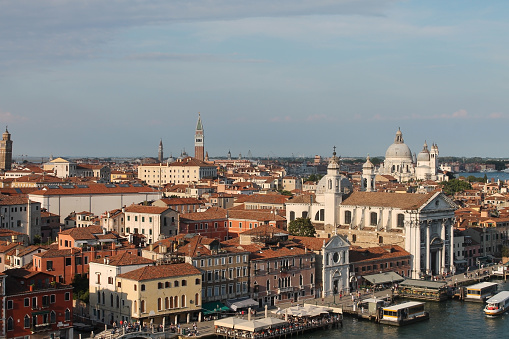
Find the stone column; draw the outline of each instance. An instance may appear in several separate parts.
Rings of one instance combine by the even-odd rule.
[[[421,268],[420,263],[421,259],[421,255],[420,234],[421,222],[414,220],[416,221],[412,221],[413,225],[411,223],[411,229],[413,229],[414,237],[414,242],[413,240],[414,246],[414,274],[413,278],[418,280],[420,276],[419,276]]]
[[[443,242],[441,254],[441,262],[440,260],[441,265],[440,269],[440,273],[444,273],[446,268],[445,265],[445,258],[447,254],[446,249],[446,243],[447,243],[445,239],[446,235],[446,227],[447,227],[445,222],[442,223],[441,232],[441,238]]]
[[[425,244],[426,251],[425,255],[426,261],[425,265],[426,273],[429,274],[431,273],[431,264],[430,241],[430,224],[431,223],[427,222],[425,224],[426,229],[426,233]]]

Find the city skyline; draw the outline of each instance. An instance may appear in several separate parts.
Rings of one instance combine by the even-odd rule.
[[[504,2],[429,1],[425,3],[397,0],[257,2],[221,0],[212,7],[208,2],[158,1],[131,3],[93,1],[85,3],[64,0],[57,3],[23,0],[0,3],[0,36],[3,46],[0,56],[0,124],[9,126],[13,142],[13,157],[28,156],[157,156],[158,142],[163,139],[165,157],[179,155],[182,150],[193,156],[195,123],[199,111],[204,122],[205,149],[211,157],[225,156],[229,149],[234,157],[251,151],[254,157],[270,157],[328,155],[335,144],[342,157],[383,156],[399,126],[412,153],[419,153],[425,141],[438,144],[441,156],[509,157],[504,149],[505,125],[509,120],[506,78],[509,70],[507,60],[506,16],[509,5]]]

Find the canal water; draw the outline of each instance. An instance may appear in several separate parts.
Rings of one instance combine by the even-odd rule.
[[[480,338],[509,338],[509,312],[497,317],[485,317],[483,310],[484,304],[454,300],[449,300],[444,302],[426,302],[425,308],[430,314],[430,320],[399,327],[377,324],[364,320],[358,320],[348,316],[344,317],[343,327],[338,329],[318,331],[299,336],[299,339],[352,338],[372,339],[393,338],[406,338],[410,339],[421,338],[430,338],[434,339],[449,338],[475,339]],[[499,283],[498,291],[509,290],[509,282],[505,283],[501,280],[492,280]]]

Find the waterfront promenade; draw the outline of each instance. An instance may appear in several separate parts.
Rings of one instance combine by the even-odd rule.
[[[373,289],[352,292],[352,294],[347,294],[341,297],[338,295],[301,301],[297,303],[292,302],[280,303],[271,310],[279,308],[283,309],[303,303],[317,305],[328,306],[343,309],[345,313],[351,313],[354,304],[365,299],[375,297],[378,299],[391,299],[392,295],[391,289],[373,291]],[[467,286],[494,276],[493,271],[497,270],[498,266],[491,266],[491,267],[469,271],[467,274],[459,274],[445,278],[445,282],[451,287],[458,286]],[[126,339],[138,337],[155,338],[172,338],[180,335],[169,331],[153,333],[149,330],[145,332],[133,333],[128,333],[125,335],[120,331],[112,335],[112,330],[109,329],[100,333],[96,334],[94,338],[111,339],[121,338]],[[188,333],[193,329],[193,323],[198,331],[197,337],[204,337],[215,336],[214,320],[185,324],[180,324],[180,331]],[[251,319],[259,319],[265,317],[265,312],[261,309],[256,315],[251,317]],[[242,316],[237,314],[239,318],[247,319],[247,315]],[[269,310],[268,316],[275,317]],[[437,281],[444,281],[443,278]],[[232,313],[228,316],[236,315]],[[360,299],[358,298],[360,292]]]

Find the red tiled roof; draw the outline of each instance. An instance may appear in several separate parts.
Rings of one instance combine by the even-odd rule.
[[[225,219],[227,214],[226,210],[218,207],[212,207],[203,212],[199,212],[187,213],[181,214],[180,219],[181,222],[197,221],[204,220],[208,220]]]
[[[140,281],[160,279],[185,276],[190,275],[201,275],[201,273],[198,269],[191,265],[186,263],[180,264],[161,265],[155,266],[148,266],[137,269],[120,275],[117,277],[132,280]]]
[[[154,261],[143,257],[131,254],[125,251],[124,253],[106,258],[96,259],[91,261],[91,262],[103,264],[105,259],[109,260],[109,265],[114,266],[123,266],[138,265],[145,264],[149,265],[154,263]]]
[[[133,204],[125,209],[125,212],[139,213],[156,214],[160,214],[168,210],[170,208],[166,207],[150,206],[135,205]]]
[[[425,204],[436,193],[434,192],[425,194],[407,193],[409,194],[399,193],[371,192],[354,192],[344,200],[340,205],[384,207],[391,207],[409,210],[416,210]]]
[[[385,246],[373,247],[365,248],[361,248],[357,246],[351,246],[349,253],[350,264],[351,263],[378,260],[383,260],[400,257],[411,256],[411,254],[398,245],[389,245]]]

